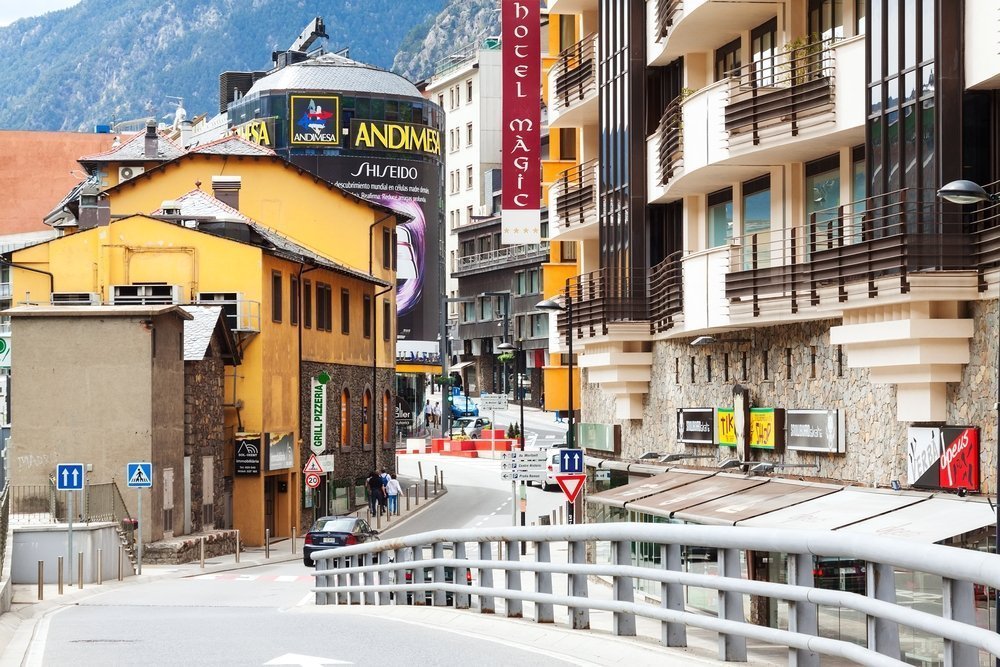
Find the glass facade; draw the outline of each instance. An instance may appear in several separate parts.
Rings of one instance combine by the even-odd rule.
[[[841,237],[842,233],[840,226],[840,189],[841,183],[839,157],[835,155],[806,164],[805,198],[807,233],[806,244],[807,252],[810,256],[813,251],[833,247],[836,239]]]
[[[770,176],[765,176],[743,183],[742,192],[743,271],[771,266],[771,205]]]
[[[733,210],[732,189],[728,189],[708,195],[708,247],[717,247],[727,244],[733,237]]]

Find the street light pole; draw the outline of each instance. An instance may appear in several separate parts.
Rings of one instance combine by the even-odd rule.
[[[567,316],[568,336],[568,411],[569,415],[566,445],[570,448],[574,448],[575,442],[574,426],[575,418],[573,403],[574,394],[573,389],[573,371],[574,367],[573,352],[573,321],[572,316],[573,304],[571,296],[567,290],[564,296],[564,303],[560,304],[553,299],[546,299],[535,305],[536,309],[547,311],[566,312]]]

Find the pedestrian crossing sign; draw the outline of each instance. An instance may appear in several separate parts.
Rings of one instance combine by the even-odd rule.
[[[317,454],[312,454],[303,469],[304,474],[314,473],[321,474],[325,472],[316,455]]]
[[[127,464],[126,472],[127,488],[152,488],[152,464],[148,462],[134,462]]]

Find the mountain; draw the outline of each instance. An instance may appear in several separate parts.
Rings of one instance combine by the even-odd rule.
[[[190,116],[218,111],[218,76],[222,71],[269,69],[272,50],[285,50],[316,15],[324,18],[329,39],[324,46],[332,52],[349,46],[351,58],[388,69],[404,37],[433,24],[446,0],[336,0],[84,0],[68,9],[18,21],[0,29],[0,89],[0,129],[85,130],[96,124],[155,115],[162,119],[174,109],[167,96],[182,97]]]
[[[402,42],[391,69],[415,82],[433,74],[436,64],[449,55],[486,37],[500,36],[500,23],[499,2],[495,0],[451,0],[437,16],[414,27]]]

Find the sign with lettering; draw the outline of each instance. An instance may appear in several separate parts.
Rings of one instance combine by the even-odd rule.
[[[715,412],[713,408],[679,408],[677,412],[677,442],[692,444],[703,444],[712,445],[715,441],[714,429],[715,419]]]
[[[909,485],[917,488],[934,489],[964,489],[975,492],[980,490],[979,451],[979,427],[955,426],[938,427],[909,427],[908,432],[907,460]]]
[[[527,0],[501,0],[502,52],[502,166],[504,177],[502,197],[501,242],[507,245],[540,243],[540,198],[541,166],[540,115],[541,67],[540,2]]]
[[[273,148],[275,135],[275,117],[255,119],[234,127],[234,130],[240,137],[249,142],[267,147]]]
[[[293,466],[294,460],[294,435],[291,431],[281,433],[268,433],[268,471],[289,469]]]
[[[716,443],[721,446],[732,447],[736,447],[737,442],[734,412],[733,408],[718,408],[716,411]]]
[[[780,408],[750,408],[750,448],[781,450],[784,444],[784,410]]]
[[[326,424],[327,420],[326,401],[326,384],[331,378],[325,371],[311,378],[311,386],[310,397],[311,401],[310,432],[310,449],[315,454],[322,454],[326,449]]]
[[[259,475],[261,471],[261,435],[257,433],[237,433],[235,437],[234,450],[235,454],[234,471],[235,475]]]
[[[844,453],[846,449],[845,443],[844,412],[839,410],[797,410],[788,409],[786,413],[786,446],[791,450],[831,453]]]
[[[307,95],[290,95],[289,99],[290,145],[312,145],[335,146],[340,144],[339,96]]]
[[[437,156],[441,155],[440,133],[437,129],[427,126],[401,122],[394,122],[358,119],[351,119],[351,146],[356,149],[371,150],[414,152],[424,153]]]

